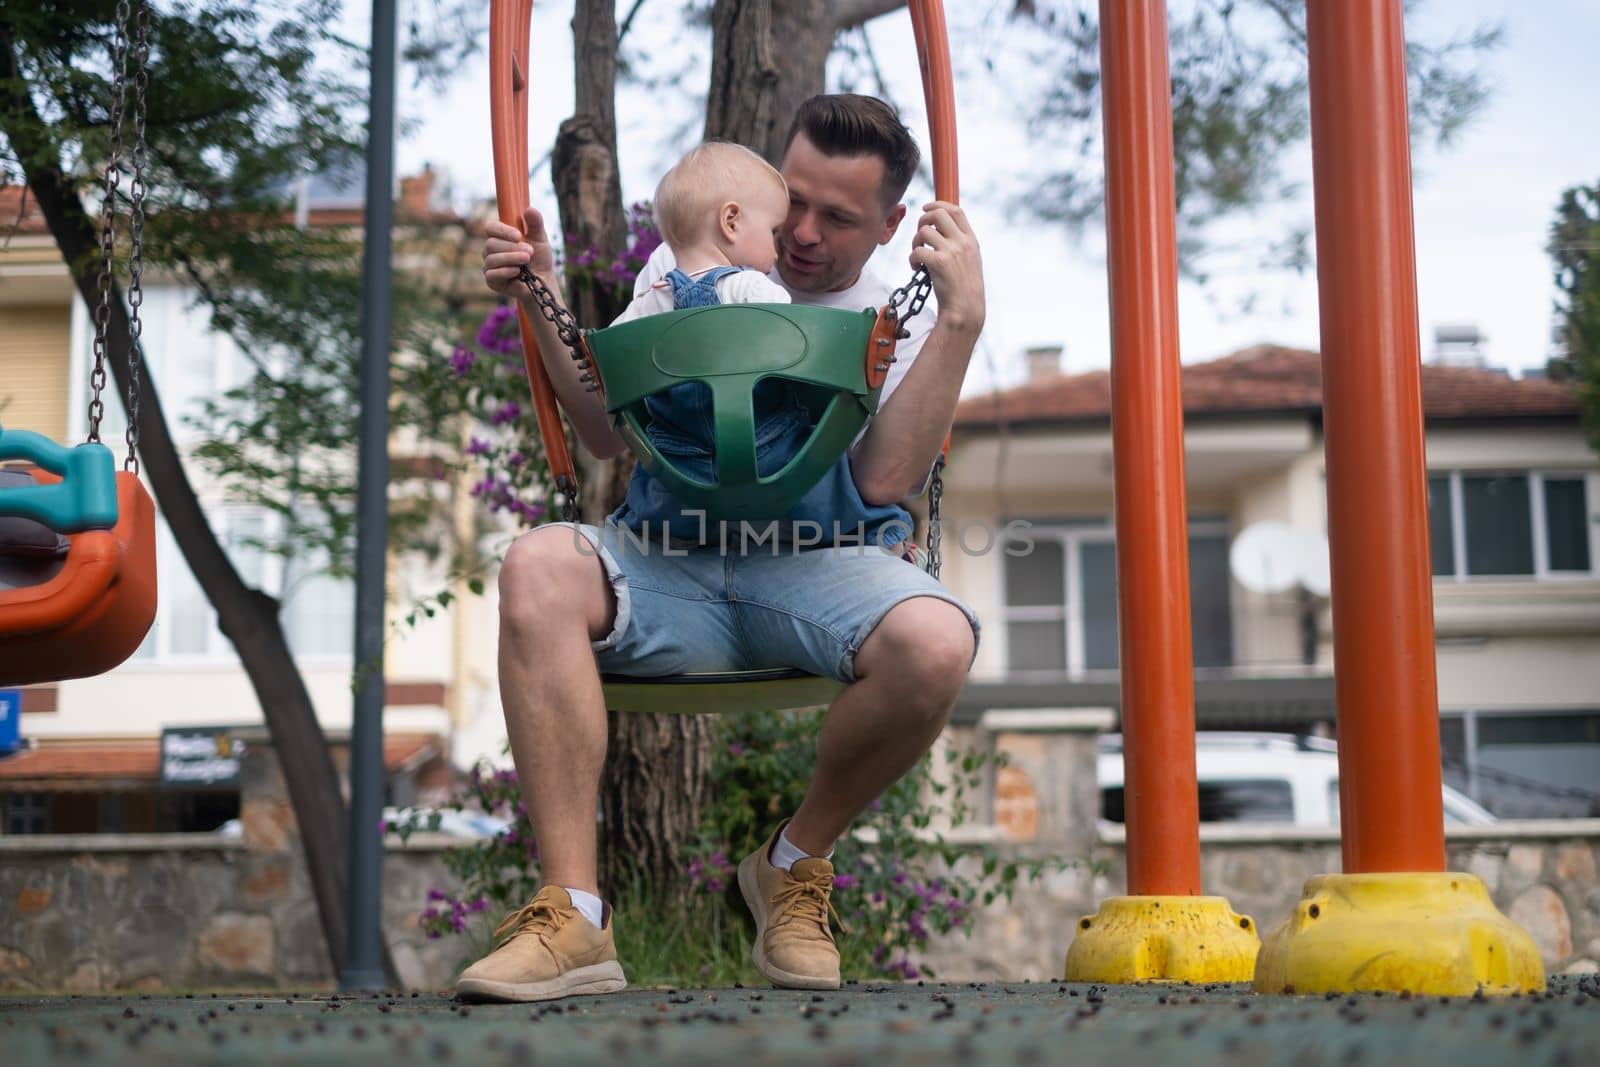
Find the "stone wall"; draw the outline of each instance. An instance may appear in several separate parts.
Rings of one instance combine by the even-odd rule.
[[[1095,766],[1099,733],[1110,721],[1110,712],[1036,710],[991,713],[956,742],[1007,758],[992,784],[990,839],[1011,855],[1072,861],[1071,868],[1018,888],[1010,903],[997,903],[978,915],[971,937],[943,939],[923,959],[939,977],[953,980],[1046,979],[1063,975],[1066,953],[1080,917],[1093,915],[1103,899],[1126,893],[1126,855],[1122,827],[1100,822]],[[1550,973],[1600,972],[1600,819],[1529,822],[1505,821],[1488,826],[1452,827],[1446,838],[1449,867],[1482,878],[1499,909],[1532,934]],[[1226,898],[1235,911],[1252,917],[1258,929],[1268,932],[1291,914],[1309,877],[1341,870],[1337,830],[1239,824],[1207,824],[1200,829],[1203,891]]]
[[[335,978],[300,857],[252,852],[243,842],[215,840],[205,834],[0,837],[0,990],[95,992],[118,990],[314,989],[331,987]],[[436,988],[448,982],[468,949],[459,939],[427,940],[417,922],[429,886],[446,884],[441,855],[447,839],[414,840],[407,849],[390,849],[384,867],[384,928],[402,980],[413,988]]]
[[[335,983],[302,858],[296,825],[270,748],[258,744],[246,759],[241,800],[242,840],[199,834],[0,838],[0,990],[95,992],[115,990],[319,989]],[[1106,716],[1081,710],[989,716],[986,728],[966,741],[1011,757],[992,783],[988,835],[1012,854],[1079,861],[980,913],[972,937],[944,939],[924,957],[939,977],[953,980],[1044,979],[1060,976],[1076,921],[1125,888],[1125,855],[1120,828],[1097,823],[1098,793],[1093,783],[1096,738]],[[1531,932],[1551,973],[1600,970],[1600,819],[1461,828],[1449,840],[1450,868],[1482,877],[1500,909]],[[1289,915],[1307,878],[1340,869],[1337,833],[1244,825],[1202,828],[1203,886],[1268,930]],[[383,926],[401,978],[408,988],[444,989],[462,964],[486,947],[463,938],[427,939],[418,924],[429,887],[452,888],[442,854],[459,841],[415,834],[406,846],[392,843],[385,861]]]
[[[1485,882],[1497,906],[1533,936],[1549,973],[1600,973],[1600,819],[1566,823],[1498,824],[1448,839],[1449,869],[1477,875]],[[1119,835],[1106,834],[1084,857],[1102,866],[1102,873],[1090,874],[1090,861],[1018,890],[1012,902],[991,906],[979,915],[971,938],[947,938],[924,958],[940,978],[952,980],[1047,979],[1063,975],[1065,955],[1080,917],[1094,914],[1100,900],[1125,893],[1125,852]],[[1202,837],[1202,874],[1204,891],[1226,897],[1236,912],[1254,917],[1258,928],[1268,932],[1291,913],[1307,878],[1340,870],[1339,842],[1333,833],[1240,833],[1247,828],[1207,828]],[[1020,855],[1068,855],[1021,845],[1005,849]]]
[[[259,744],[250,748],[241,775],[241,840],[210,834],[29,836],[0,837],[0,989],[87,992],[134,989],[327,988],[335,981],[303,858],[297,827],[272,749]],[[405,846],[391,840],[383,870],[383,928],[402,982],[413,989],[446,986],[472,948],[460,938],[427,939],[418,922],[431,886],[451,887],[442,853],[460,842],[435,835],[413,835]]]

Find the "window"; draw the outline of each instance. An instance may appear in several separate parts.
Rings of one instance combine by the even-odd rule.
[[[1034,525],[1024,536],[1009,543],[1003,561],[1009,670],[1077,674],[1088,671],[1117,670],[1119,663],[1115,536],[1108,522],[1098,520],[1074,525]],[[1192,632],[1195,664],[1204,668],[1232,664],[1232,627],[1229,593],[1226,528],[1218,521],[1191,522],[1189,540]]]
[[[1594,576],[1596,520],[1591,514],[1590,485],[1584,475],[1529,472],[1455,472],[1432,473],[1428,480],[1429,531],[1433,575],[1458,580],[1481,577],[1543,579]]]
[[[1600,817],[1600,710],[1544,711],[1464,711],[1443,712],[1440,722],[1445,781],[1502,818]]]
[[[327,575],[326,554],[309,552],[288,562],[264,550],[261,543],[270,539],[275,527],[275,518],[262,509],[243,507],[211,509],[209,518],[244,583],[282,598],[281,618],[291,649],[298,656],[350,656],[353,643],[354,593],[352,581]],[[215,614],[164,521],[158,523],[158,565],[161,575],[157,619],[135,656],[144,661],[232,658],[233,649],[217,625]]]
[[[1244,779],[1240,780],[1200,781],[1199,786],[1199,822],[1213,822],[1294,823],[1293,791],[1287,781],[1271,779]],[[1125,787],[1117,786],[1102,789],[1102,818],[1115,823],[1125,823]]]
[[[50,795],[41,793],[15,793],[5,797],[5,833],[10,835],[25,834],[40,834],[49,832]]]
[[[1294,822],[1293,794],[1289,782],[1276,779],[1244,779],[1229,781],[1203,781],[1199,783],[1199,822]]]

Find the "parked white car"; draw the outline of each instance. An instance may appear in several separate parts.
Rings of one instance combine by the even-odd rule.
[[[409,824],[415,832],[438,833],[453,837],[472,838],[494,837],[511,825],[511,820],[501,816],[470,810],[406,808],[389,807],[384,809],[383,817],[392,834],[396,827]],[[214,832],[227,839],[242,838],[242,825],[239,819],[229,819]],[[436,815],[438,822],[432,822]]]
[[[1339,773],[1335,743],[1326,739],[1267,733],[1202,732],[1197,734],[1196,757],[1201,822],[1280,823],[1306,827],[1338,826],[1339,816]],[[1102,818],[1122,823],[1124,772],[1121,735],[1103,736],[1097,767],[1102,799]],[[1446,824],[1487,824],[1497,821],[1494,815],[1460,792],[1445,785],[1442,796]]]

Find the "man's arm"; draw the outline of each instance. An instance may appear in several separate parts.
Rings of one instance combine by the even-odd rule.
[[[939,315],[921,350],[888,403],[884,404],[850,454],[852,475],[863,501],[870,505],[891,505],[920,489],[952,423],[966,370],[984,322],[986,309],[980,249],[966,217],[958,206],[942,201],[928,205],[921,219],[911,260],[913,267],[927,266],[938,301]]]
[[[609,459],[626,451],[626,443],[615,431],[597,393],[589,391],[574,360],[554,325],[545,319],[531,293],[517,278],[521,267],[526,265],[543,281],[561,307],[565,305],[548,235],[541,214],[530,207],[525,214],[526,238],[514,228],[497,221],[488,223],[484,259],[485,280],[492,290],[516,298],[533,327],[545,370],[580,443],[598,459]]]

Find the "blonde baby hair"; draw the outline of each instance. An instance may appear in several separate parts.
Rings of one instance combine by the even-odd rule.
[[[685,248],[702,237],[701,228],[712,221],[714,212],[724,203],[746,201],[752,196],[751,190],[766,181],[787,201],[787,187],[780,173],[757,153],[737,143],[714,141],[700,144],[689,152],[666,173],[656,188],[654,207],[657,224],[665,241],[674,248]]]

